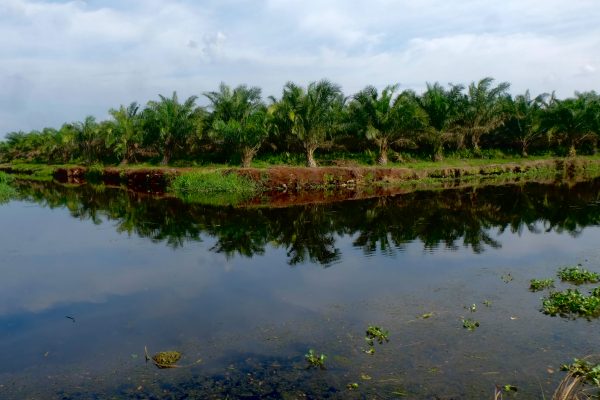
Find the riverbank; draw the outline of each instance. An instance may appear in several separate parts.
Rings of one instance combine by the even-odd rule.
[[[491,183],[504,183],[517,181],[584,180],[600,176],[600,157],[574,157],[570,158],[524,159],[502,161],[472,160],[452,160],[448,162],[407,164],[403,167],[333,166],[312,168],[291,166],[273,166],[264,168],[190,167],[183,168],[136,166],[113,167],[69,165],[11,164],[0,165],[0,171],[13,175],[19,180],[44,181],[54,181],[66,184],[77,184],[91,183],[125,187],[129,190],[162,194],[169,193],[185,200],[218,204],[244,203],[249,204],[297,204],[352,199],[389,195],[422,188],[440,188]]]

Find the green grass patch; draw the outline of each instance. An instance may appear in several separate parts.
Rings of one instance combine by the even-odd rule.
[[[8,202],[12,198],[16,195],[16,190],[9,184],[15,179],[6,173],[0,172],[0,204]]]
[[[554,316],[558,315],[563,316],[575,316],[596,317],[600,316],[600,288],[596,288],[588,295],[583,294],[576,289],[566,289],[565,291],[553,292],[549,296],[544,298],[542,302],[542,311],[546,314]]]
[[[554,279],[542,279],[544,280],[536,279],[531,279],[530,281],[530,285],[529,290],[533,292],[535,292],[554,287]]]
[[[560,269],[557,274],[559,278],[563,281],[573,283],[578,285],[588,283],[596,283],[600,281],[600,274],[583,269],[581,266],[569,266]]]
[[[172,182],[169,188],[169,191],[185,201],[214,205],[228,205],[237,204],[260,194],[261,188],[259,184],[248,178],[232,173],[226,173],[223,171],[195,171],[177,176]]]

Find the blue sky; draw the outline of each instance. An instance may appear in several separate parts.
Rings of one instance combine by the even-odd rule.
[[[555,90],[560,97],[569,96],[576,90],[600,90],[600,4],[597,0],[411,0],[253,0],[117,0],[0,0],[0,137],[9,131],[37,129],[83,119],[87,114],[105,119],[109,108],[135,101],[143,103],[176,90],[181,97],[216,89],[220,81],[233,85],[245,83],[262,87],[264,95],[279,95],[283,84],[290,80],[303,84],[326,77],[342,85],[346,94],[351,94],[370,84],[382,87],[390,83],[400,83],[402,88],[422,90],[426,82],[466,83],[489,75],[512,84],[511,92],[518,93],[528,88],[535,93]]]

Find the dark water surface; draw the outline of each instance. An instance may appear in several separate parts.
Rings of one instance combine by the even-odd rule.
[[[600,352],[600,322],[547,316],[539,311],[543,294],[528,292],[529,279],[554,277],[558,267],[580,263],[591,270],[600,271],[600,180],[572,185],[530,184],[423,192],[362,201],[283,208],[234,209],[185,204],[173,199],[159,199],[102,187],[72,188],[48,184],[21,185],[19,199],[0,206],[0,399],[211,398],[473,398],[492,398],[494,385],[510,384],[519,387],[518,398],[548,398],[563,374],[558,367],[574,358]],[[144,361],[144,345],[151,353],[172,349],[182,351],[181,368],[160,370]],[[365,330],[371,323],[389,330],[389,343],[375,346],[375,355],[366,354]],[[304,355],[309,348],[327,355],[326,370],[307,370]],[[481,326],[471,333],[462,327],[462,317],[478,320]],[[354,392],[345,388],[352,381],[360,385]],[[429,319],[419,318],[423,313],[434,313]],[[467,310],[476,303],[477,312]]]

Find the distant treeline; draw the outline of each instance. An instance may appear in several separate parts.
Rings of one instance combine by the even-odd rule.
[[[468,86],[431,84],[420,95],[411,90],[399,91],[398,85],[391,85],[380,91],[370,85],[353,96],[346,97],[337,84],[324,80],[302,87],[290,82],[285,85],[280,98],[262,99],[260,88],[243,85],[233,88],[221,83],[218,91],[203,93],[209,101],[209,107],[196,106],[197,97],[193,96],[181,102],[175,93],[170,97],[161,96],[142,107],[136,103],[110,110],[111,120],[98,121],[90,115],[80,122],[65,123],[60,129],[46,128],[40,131],[8,133],[0,146],[0,162],[26,161],[47,163],[122,164],[141,162],[182,163],[238,163],[248,167],[259,152],[275,162],[283,162],[303,156],[308,166],[316,166],[315,150],[345,154],[373,154],[372,159],[383,166],[391,155],[393,161],[402,161],[407,154],[439,160],[449,151],[477,158],[493,150],[526,156],[530,153],[569,155],[596,153],[600,134],[600,97],[595,91],[575,93],[574,97],[559,100],[553,94],[530,95],[529,91],[514,97],[508,93],[509,83],[495,84],[493,78],[485,78]]]

